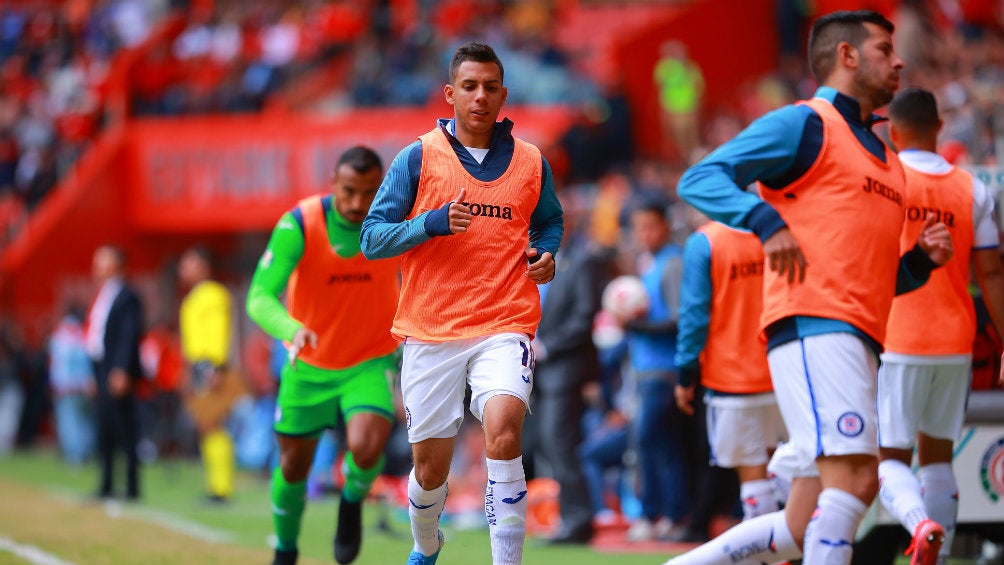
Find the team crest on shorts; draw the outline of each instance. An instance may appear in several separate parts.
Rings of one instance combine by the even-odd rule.
[[[862,417],[855,412],[846,412],[837,419],[837,428],[840,433],[847,437],[855,437],[861,434],[864,429],[864,422]]]
[[[992,502],[997,502],[1004,493],[1004,437],[1002,437],[988,447],[981,460],[980,471],[981,483],[985,492]]]
[[[279,422],[281,421],[282,417],[282,411],[280,407],[278,406],[277,405],[274,414],[274,422],[278,423]]]
[[[405,409],[406,423],[406,429],[410,431],[412,424],[412,418],[410,410],[406,405]]]

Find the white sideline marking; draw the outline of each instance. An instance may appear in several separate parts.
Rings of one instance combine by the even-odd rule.
[[[133,518],[169,529],[209,543],[231,543],[236,539],[233,533],[216,529],[171,513],[157,510],[139,505],[126,505],[114,500],[102,503],[105,514],[111,518],[116,519],[127,517]],[[46,489],[52,497],[77,506],[86,505],[90,503],[81,500],[79,494],[75,494],[68,490],[56,487]]]
[[[34,546],[27,545],[18,543],[6,537],[0,536],[0,550],[4,550],[26,560],[35,565],[76,565],[61,559]]]
[[[144,521],[170,529],[210,543],[231,543],[236,539],[232,533],[212,528],[203,524],[166,512],[147,508],[129,509],[124,515],[138,518]]]

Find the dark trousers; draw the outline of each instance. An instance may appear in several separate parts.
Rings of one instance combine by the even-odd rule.
[[[583,441],[582,420],[586,405],[578,388],[565,391],[538,392],[537,413],[539,417],[540,451],[550,465],[554,479],[560,485],[559,498],[559,509],[562,533],[576,534],[591,531],[593,513],[591,508],[589,495],[578,454],[579,447]]]
[[[120,398],[113,398],[106,393],[101,393],[98,398],[97,413],[97,443],[101,475],[98,496],[109,497],[113,495],[115,453],[118,448],[125,454],[127,463],[126,486],[126,497],[131,498],[138,498],[140,493],[139,484],[139,460],[137,452],[139,433],[136,405],[134,398],[130,395]]]

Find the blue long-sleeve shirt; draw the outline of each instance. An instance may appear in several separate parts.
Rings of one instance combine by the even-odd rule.
[[[764,242],[786,225],[777,210],[745,187],[759,181],[767,191],[782,189],[802,177],[816,161],[822,148],[823,136],[823,119],[810,107],[804,104],[783,106],[757,119],[735,137],[718,148],[684,173],[678,185],[679,196],[711,218],[731,226],[752,231]],[[882,347],[861,330],[844,321],[802,316],[795,316],[775,322],[767,331],[768,349],[800,337],[845,331],[860,336],[878,352]],[[831,102],[846,121],[863,147],[884,162],[886,146],[871,128],[883,118],[873,114],[866,122],[860,118],[860,107],[857,101],[833,88],[819,87],[814,96]],[[916,289],[926,282],[935,265],[918,246],[902,257],[897,278],[897,295]]]
[[[397,256],[434,237],[450,235],[448,220],[448,202],[438,209],[425,212],[411,219],[405,219],[413,207],[417,196],[422,160],[422,146],[420,139],[404,148],[393,160],[362,225],[361,236],[361,250],[367,258],[376,259]],[[496,124],[489,150],[480,164],[455,137],[453,120],[441,119],[436,123],[446,133],[450,143],[467,172],[480,181],[489,182],[496,180],[507,170],[514,153],[515,141],[511,133],[513,122],[506,119]],[[538,250],[538,255],[547,251],[556,256],[563,232],[562,209],[556,195],[551,170],[547,160],[541,156],[541,189],[538,202],[530,219],[529,234],[530,245]]]
[[[681,281],[679,311],[677,325],[675,363],[681,370],[692,369],[696,370],[699,366],[699,356],[706,344],[710,325],[710,315],[713,289],[711,274],[711,247],[707,236],[701,232],[695,232],[686,239],[683,251],[683,271]]]

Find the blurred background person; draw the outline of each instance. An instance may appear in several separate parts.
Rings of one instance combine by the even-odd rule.
[[[644,286],[648,299],[648,309],[632,319],[620,321],[625,324],[630,367],[636,381],[638,406],[633,425],[634,440],[638,446],[638,467],[641,479],[640,494],[643,516],[632,525],[627,538],[632,541],[642,541],[669,536],[689,512],[689,497],[687,491],[687,473],[683,449],[684,418],[674,401],[674,388],[677,383],[677,370],[674,360],[682,267],[682,248],[671,240],[672,230],[666,206],[659,198],[641,198],[629,213],[632,240],[639,249],[637,272]]]
[[[231,294],[223,284],[212,279],[212,255],[207,247],[195,246],[185,251],[181,257],[178,271],[181,284],[189,290],[181,304],[179,319],[182,352],[188,368],[188,380],[184,394],[186,408],[196,425],[199,434],[200,452],[205,470],[207,500],[216,503],[225,502],[232,496],[235,486],[235,451],[233,438],[225,426],[235,401],[246,395],[246,388],[239,373],[229,363],[230,359],[233,311]]]
[[[539,450],[548,463],[552,474],[559,486],[560,527],[548,542],[580,544],[589,542],[593,535],[592,514],[587,487],[577,452],[583,439],[583,416],[585,411],[584,386],[597,380],[599,372],[598,354],[592,339],[593,321],[600,307],[600,296],[607,277],[602,259],[575,228],[566,200],[562,208],[566,210],[563,252],[556,259],[556,278],[538,287],[541,299],[541,320],[532,345],[536,362],[535,375],[537,404],[534,415],[538,418]]]
[[[137,450],[140,433],[135,394],[135,385],[142,377],[139,348],[143,325],[143,312],[139,297],[126,280],[126,258],[123,249],[112,245],[103,245],[93,253],[92,274],[98,290],[88,316],[86,337],[87,349],[94,366],[97,394],[97,442],[100,470],[100,483],[96,494],[100,499],[114,496],[114,461],[116,451],[121,450],[126,458],[126,488],[125,495],[128,500],[138,500],[140,496],[140,465]]]
[[[87,348],[82,308],[74,305],[69,307],[50,337],[48,345],[49,361],[49,381],[52,391],[57,437],[63,458],[66,462],[76,465],[83,463],[92,455],[95,435],[94,416],[94,399],[96,391],[93,366]]]
[[[698,415],[700,452],[710,455],[703,463],[703,477],[720,477],[721,473],[706,467],[735,469],[740,483],[739,498],[742,504],[743,518],[747,519],[778,510],[779,504],[767,472],[767,464],[778,440],[787,437],[773,393],[764,344],[759,341],[759,321],[762,305],[764,255],[759,239],[750,233],[705,220],[704,224],[687,239],[684,249],[684,264],[676,361],[680,368],[680,378],[675,390],[677,406],[687,415]],[[682,541],[703,542],[708,540],[708,520],[692,520]],[[699,497],[725,489],[725,484],[713,485],[701,479],[703,488],[696,489]],[[695,398],[695,391],[704,391],[704,399]]]

